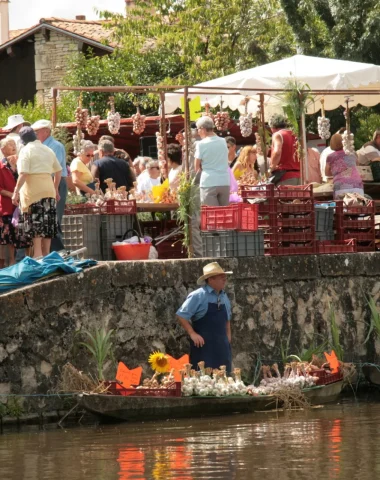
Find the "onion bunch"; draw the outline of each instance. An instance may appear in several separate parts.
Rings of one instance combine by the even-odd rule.
[[[248,113],[248,114],[241,115],[239,119],[241,133],[243,137],[247,137],[251,135],[252,133],[252,127],[253,123],[252,118],[252,113]]]
[[[224,131],[228,129],[228,126],[230,121],[230,117],[228,112],[218,111],[214,118],[214,122],[216,127],[218,131]]]
[[[84,140],[84,135],[81,130],[78,126],[76,134],[73,135],[73,150],[75,155],[79,155],[81,150],[82,141]]]
[[[346,131],[342,134],[342,140],[344,152],[348,155],[350,154],[354,154],[355,153],[354,142],[354,136],[353,134]]]
[[[211,107],[209,103],[205,103],[205,112],[202,112],[202,116],[206,116],[212,119],[213,120],[214,120],[214,116],[210,111],[210,109]]]
[[[161,161],[166,160],[165,156],[164,147],[164,139],[160,132],[156,132],[156,136],[157,152],[158,161]]]
[[[176,141],[182,146],[184,145],[184,134],[181,132],[179,132],[175,137]]]
[[[100,116],[90,116],[87,121],[86,127],[87,131],[90,136],[95,136],[97,133],[99,129],[100,123]]]
[[[325,140],[329,139],[331,135],[330,130],[330,120],[323,116],[322,117],[318,117],[318,133],[320,137],[320,138]]]
[[[137,114],[132,115],[133,125],[133,132],[138,135],[142,134],[144,132],[145,128],[145,122],[146,116],[140,114],[140,112],[135,113]]]
[[[82,109],[81,107],[77,107],[75,113],[75,120],[78,128],[85,129],[87,124],[88,116],[89,116],[88,109]]]

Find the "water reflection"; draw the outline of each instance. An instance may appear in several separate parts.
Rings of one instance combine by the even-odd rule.
[[[380,477],[380,455],[378,451],[377,432],[380,419],[380,404],[353,405],[349,406],[338,406],[312,411],[307,414],[300,413],[288,418],[271,414],[222,417],[200,420],[113,426],[91,429],[79,428],[66,431],[28,432],[0,436],[0,480],[115,480],[200,480],[204,479],[241,480],[251,479],[270,480],[286,480],[353,479],[370,480]]]

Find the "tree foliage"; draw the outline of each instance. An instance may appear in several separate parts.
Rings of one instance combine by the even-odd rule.
[[[254,2],[250,0],[175,0],[164,2],[160,0],[136,0],[134,9],[126,16],[103,11],[103,16],[110,20],[110,27],[115,31],[115,36],[123,51],[131,53],[137,58],[164,51],[177,62],[180,72],[175,76],[176,82],[189,84],[228,74],[264,63],[276,60],[295,53],[292,30],[287,25],[283,12],[277,0],[258,0]],[[168,74],[168,79],[173,83],[174,77]]]

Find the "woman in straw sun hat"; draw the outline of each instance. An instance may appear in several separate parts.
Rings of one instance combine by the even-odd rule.
[[[230,325],[231,315],[231,304],[224,290],[227,278],[232,272],[224,271],[216,261],[203,267],[203,274],[196,283],[203,286],[190,294],[177,312],[178,321],[189,335],[190,339],[190,362],[196,370],[200,361],[205,361],[205,367],[218,368],[222,365],[226,366],[227,372],[231,372],[231,329]]]

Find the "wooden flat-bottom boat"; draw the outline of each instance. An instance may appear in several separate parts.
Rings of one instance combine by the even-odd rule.
[[[363,365],[362,367],[362,371],[366,379],[366,380],[375,385],[380,386],[380,368],[374,365]]]
[[[233,414],[238,413],[250,413],[275,409],[278,407],[275,396],[249,396],[209,397],[166,397],[130,396],[95,394],[80,394],[79,399],[79,406],[103,419],[112,419],[122,421],[140,421],[203,417]],[[303,390],[304,395],[312,405],[324,404],[336,401],[342,389],[343,381],[339,381],[328,385],[315,387]]]

